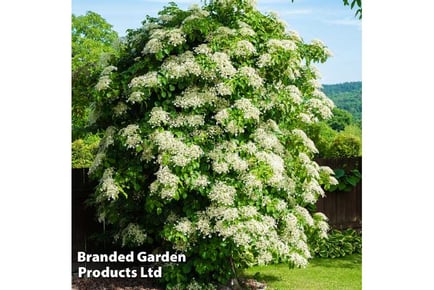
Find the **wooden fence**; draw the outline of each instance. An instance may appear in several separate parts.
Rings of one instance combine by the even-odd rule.
[[[326,196],[324,198],[320,198],[317,203],[317,211],[322,212],[329,218],[329,223],[332,228],[341,229],[353,228],[354,229],[361,230],[362,226],[362,180],[353,188],[347,192],[338,191],[330,192],[326,192]],[[337,169],[339,168],[343,169],[347,172],[356,168],[361,174],[362,170],[362,157],[355,157],[353,158],[319,159],[316,160],[318,164],[328,166],[333,169]]]
[[[96,251],[104,249],[97,248],[90,238],[91,233],[102,233],[103,229],[101,224],[96,222],[94,209],[86,206],[85,201],[94,190],[97,182],[89,180],[87,173],[88,169],[72,169],[72,246],[73,270],[76,269],[76,255],[77,251]],[[360,230],[362,226],[362,185],[360,181],[350,192],[326,192],[326,197],[318,199],[317,206],[317,211],[322,212],[329,218],[329,223],[332,228],[342,229],[351,228]],[[317,159],[318,164],[328,166],[334,169],[341,168],[347,170],[357,169],[361,172],[362,158],[340,158],[338,159]]]

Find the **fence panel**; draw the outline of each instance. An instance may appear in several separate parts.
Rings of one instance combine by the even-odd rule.
[[[320,198],[317,203],[317,211],[322,212],[328,217],[330,226],[334,228],[341,229],[351,228],[360,230],[362,227],[362,182],[360,181],[357,185],[348,192],[338,191],[330,192],[326,192],[326,196],[324,198]],[[343,169],[347,172],[356,168],[360,172],[362,172],[362,157],[355,157],[353,158],[333,158],[335,159],[324,158],[316,160],[319,165],[328,166],[333,169],[337,169],[339,168]]]

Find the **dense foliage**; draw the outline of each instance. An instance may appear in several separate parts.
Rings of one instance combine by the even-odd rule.
[[[72,168],[88,168],[91,166],[94,159],[97,153],[100,141],[101,138],[96,134],[90,134],[82,139],[77,139],[72,142],[72,148],[71,146],[72,152]]]
[[[114,61],[102,71],[96,88],[96,98],[92,118],[97,126],[106,131],[89,174],[101,180],[93,198],[99,217],[113,232],[114,241],[124,246],[156,247],[160,250],[180,251],[188,256],[187,264],[165,265],[163,278],[169,287],[191,281],[224,284],[237,275],[237,270],[253,265],[280,261],[304,267],[311,256],[305,231],[314,231],[324,238],[329,228],[322,213],[310,214],[306,208],[324,194],[321,184],[337,184],[330,168],[320,166],[312,160],[318,149],[301,128],[331,117],[333,104],[320,89],[314,62],[325,62],[331,53],[318,39],[306,44],[295,32],[288,32],[282,22],[273,14],[265,15],[256,10],[253,1],[239,0],[216,0],[202,8],[195,6],[184,12],[173,3],[160,12],[157,18],[148,17],[140,29],[129,31],[118,61]]]
[[[310,243],[309,244],[312,248],[312,252],[317,256],[323,258],[335,258],[342,257],[353,254],[362,254],[362,237],[360,233],[353,229],[349,229],[341,231],[336,229],[334,229],[329,232],[327,239],[318,239],[315,237],[309,239]]]
[[[347,125],[343,131],[338,132],[334,130],[325,122],[318,122],[320,123],[311,124],[304,126],[304,129],[307,134],[313,141],[315,143],[318,150],[317,157],[329,158],[352,157],[357,157],[362,156],[362,139],[361,128],[355,125]]]
[[[73,140],[86,137],[92,129],[88,127],[88,115],[91,103],[94,101],[95,93],[94,86],[98,79],[101,72],[111,58],[117,56],[118,52],[118,35],[106,21],[99,15],[93,12],[87,12],[86,15],[78,16],[72,15],[72,24],[71,28],[72,32],[72,60],[71,64],[72,70],[72,136]]]

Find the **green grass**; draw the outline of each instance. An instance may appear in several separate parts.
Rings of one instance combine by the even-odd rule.
[[[332,259],[318,258],[312,259],[307,267],[303,269],[289,269],[288,265],[284,264],[263,266],[257,266],[250,268],[245,271],[245,275],[267,284],[267,290],[291,290],[295,289],[306,290],[313,290],[317,289],[324,290],[345,290],[362,289],[362,258],[360,254],[355,254],[345,257]]]

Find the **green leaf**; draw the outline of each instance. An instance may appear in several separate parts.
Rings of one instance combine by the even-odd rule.
[[[360,179],[354,176],[349,176],[346,180],[347,182],[353,186],[356,186],[359,180]]]
[[[344,176],[345,175],[345,171],[344,170],[339,168],[340,169],[335,169],[334,172],[335,172],[335,176],[336,178],[340,178]]]

